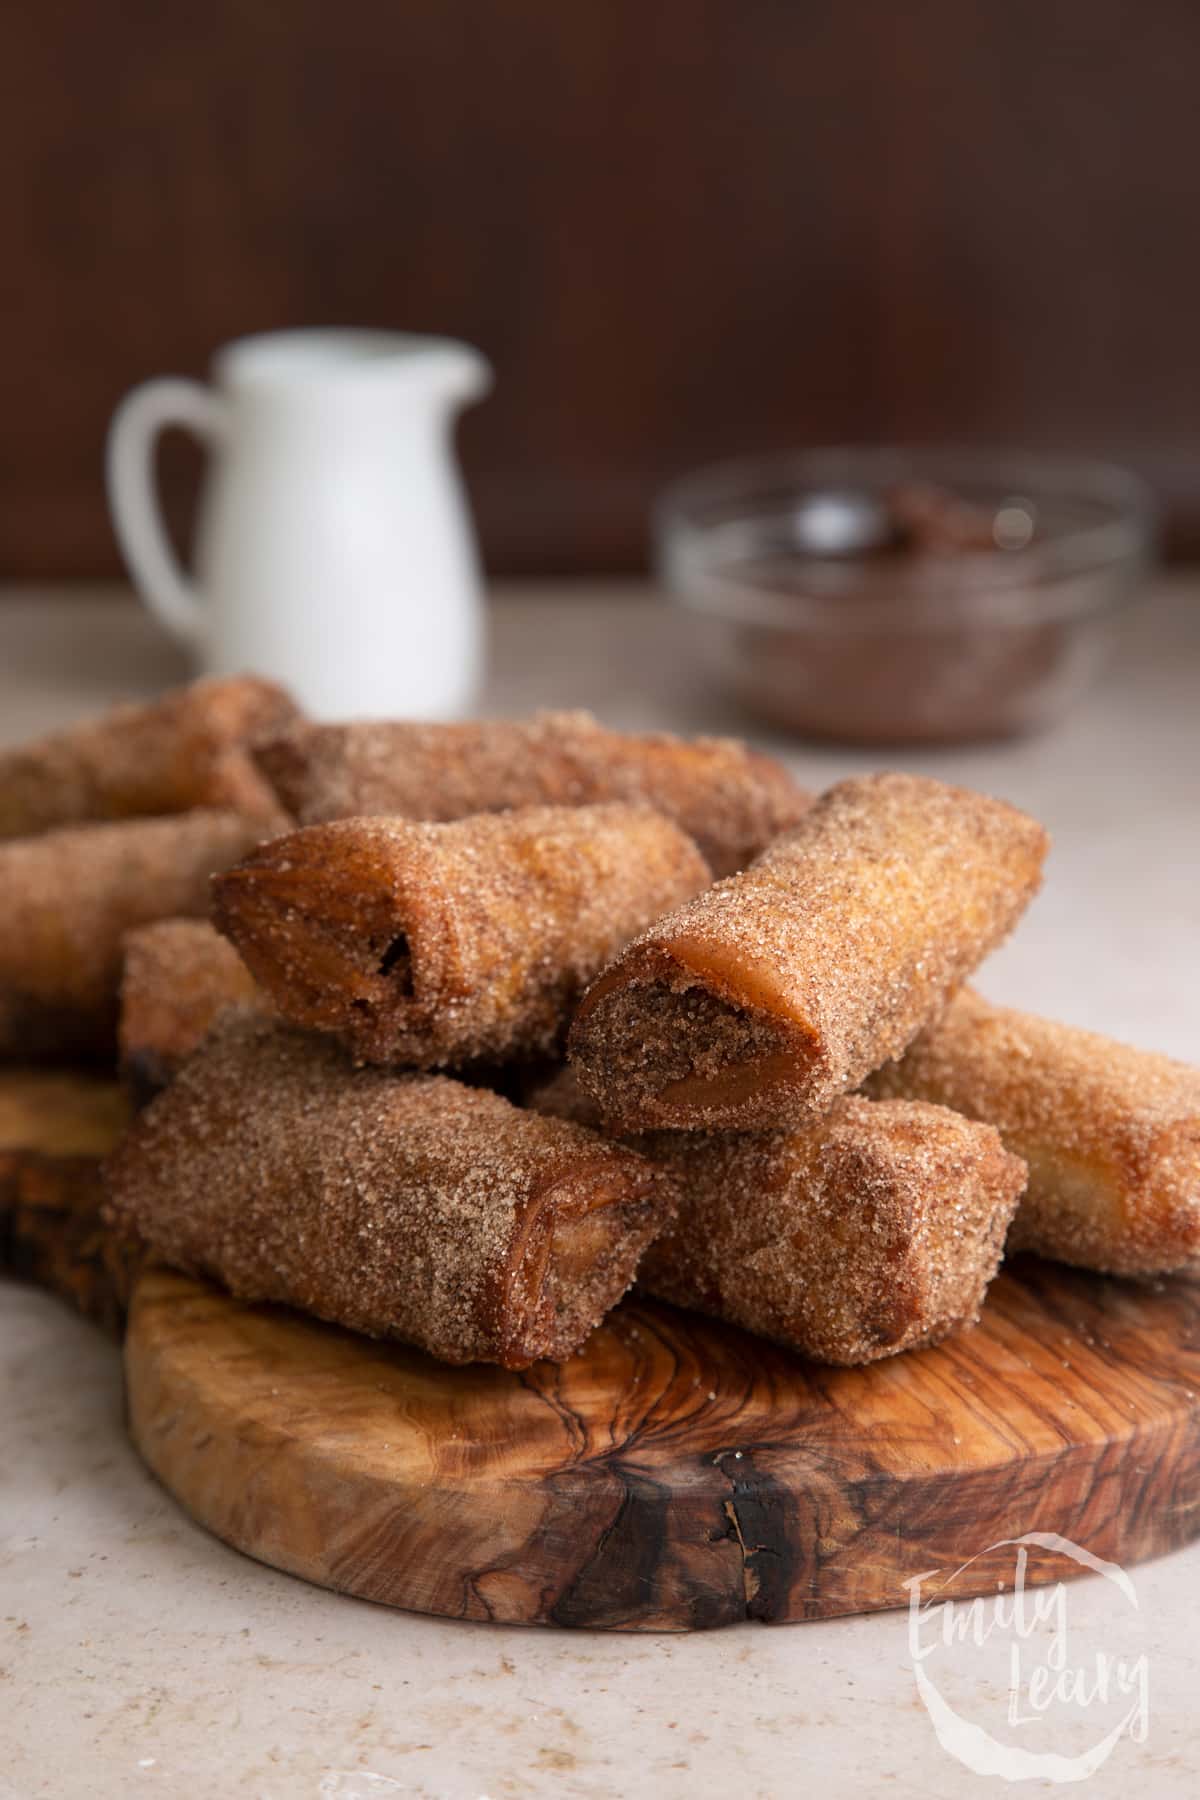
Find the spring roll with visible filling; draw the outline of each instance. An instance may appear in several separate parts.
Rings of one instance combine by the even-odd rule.
[[[214,918],[282,1014],[298,1023],[337,1034],[359,1060],[427,1068],[550,1050],[560,1043],[573,1006],[586,985],[622,944],[653,919],[709,884],[710,874],[692,839],[651,809],[616,804],[585,808],[539,807],[436,825],[401,819],[351,819],[307,828],[267,845],[214,883]]]
[[[1080,1266],[1118,1274],[1150,1274],[1200,1266],[1200,1069],[1025,1013],[993,1006],[977,994],[965,990],[901,1058],[870,1078],[870,1092],[935,1101],[996,1126],[1008,1148],[1029,1165],[1029,1183],[1010,1233],[1009,1246]]]
[[[278,733],[299,719],[298,709],[281,688],[252,676],[198,681],[147,704],[119,706],[97,719],[0,753],[0,839],[34,835],[58,826],[150,815],[168,815],[199,808],[236,811],[271,825],[284,823],[272,789],[249,755],[249,744],[262,733]]]
[[[710,1313],[827,1363],[856,1365],[933,1343],[977,1321],[984,1295],[1000,1264],[1006,1234],[1025,1180],[1024,1163],[1004,1151],[998,1133],[936,1105],[845,1097],[823,1118],[797,1131],[760,1134],[657,1133],[644,1145],[679,1177],[682,1200],[676,1226],[649,1248],[638,1280],[648,1292],[682,1306]]]
[[[241,858],[258,840],[261,827],[232,812],[197,811],[175,817],[74,827],[0,845],[0,1055],[30,1058],[68,1053],[110,1054],[115,1044],[123,937],[131,928],[168,915],[204,916],[209,908],[209,876]]]
[[[219,1016],[232,1006],[271,1015],[273,1009],[234,947],[205,919],[166,919],[134,929],[125,936],[120,990],[119,1059],[122,1076],[135,1099],[142,1104],[169,1082],[183,1061],[197,1048]]]
[[[355,815],[389,816],[446,822],[479,813],[543,804],[579,806],[615,801],[653,806],[693,837],[716,875],[742,868],[806,811],[812,800],[781,764],[733,740],[702,738],[688,740],[667,734],[631,735],[606,729],[586,712],[558,712],[523,720],[433,724],[379,722],[344,725],[300,725],[261,745],[255,755],[284,808],[303,825]]]
[[[839,783],[745,873],[720,883],[650,928],[618,957],[585,994],[571,1032],[571,1056],[607,1119],[623,1129],[747,1129],[791,1124],[799,1114],[818,1114],[883,1062],[899,1054],[986,954],[1007,935],[1039,885],[1047,837],[1032,819],[1000,801],[930,780],[895,773]]]
[[[367,1334],[404,1339],[453,1364],[484,1360],[512,1368],[569,1356],[629,1286],[645,1246],[668,1222],[676,1200],[670,1176],[630,1150],[575,1125],[521,1111],[495,1093],[441,1076],[352,1068],[332,1042],[247,1016],[225,1018],[139,1118],[106,1167],[116,1215],[168,1263],[188,1273],[216,1278],[241,1298],[285,1303]]]
[[[934,1104],[845,1097],[823,1117],[797,1130],[760,1134],[656,1132],[629,1140],[677,1177],[681,1198],[676,1223],[647,1252],[637,1276],[640,1288],[681,1306],[712,1314],[824,1362],[856,1365],[934,1342],[976,1321],[988,1285],[995,1274],[1025,1176],[1024,1163],[1003,1149],[998,1133]],[[568,1068],[533,1091],[529,1103],[543,1114],[595,1124],[595,1110]]]

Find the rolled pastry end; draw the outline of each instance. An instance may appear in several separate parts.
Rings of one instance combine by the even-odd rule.
[[[1013,1133],[1030,1165],[1030,1196],[1018,1212],[1008,1239],[1010,1252],[1028,1250],[1045,1257],[1114,1275],[1141,1276],[1200,1270],[1200,1120],[1199,1116],[1171,1124],[1132,1143],[1073,1147],[1059,1142],[1043,1145]]]
[[[794,1132],[747,1134],[662,1133],[644,1145],[651,1154],[662,1156],[680,1180],[682,1202],[676,1225],[650,1248],[638,1280],[662,1299],[713,1314],[824,1362],[854,1366],[934,1343],[974,1323],[1001,1258],[1005,1236],[1026,1177],[1025,1164],[1005,1152],[996,1131],[935,1106],[912,1102],[869,1102],[853,1096],[840,1101],[822,1118]]]
[[[646,946],[634,962],[628,957],[601,976],[584,997],[570,1035],[571,1060],[586,1088],[612,1126],[628,1131],[669,1128],[686,1118],[691,1128],[718,1128],[731,1123],[743,1128],[777,1123],[781,1107],[791,1098],[800,1112],[823,1062],[820,1036],[803,1017],[769,1010],[752,988],[701,976],[666,947]]]
[[[572,1055],[609,1118],[624,1128],[759,1129],[819,1115],[889,1057],[897,1055],[942,1007],[984,955],[1006,936],[1037,887],[1047,839],[1040,826],[1004,803],[920,777],[886,774],[839,783],[744,872],[712,886],[660,918],[622,952],[583,999],[572,1036]]]
[[[644,1250],[672,1218],[676,1205],[673,1185],[668,1174],[631,1154],[619,1166],[571,1172],[554,1179],[531,1200],[518,1224],[498,1286],[494,1310],[497,1338],[494,1359],[507,1368],[524,1368],[541,1359],[561,1361],[573,1353],[631,1286]]]
[[[336,825],[308,828],[261,849],[213,883],[213,921],[236,947],[249,970],[268,993],[286,996],[286,1011],[294,1023],[351,1037],[356,1052],[373,1061],[414,1023],[413,951],[421,926],[421,905],[395,879],[378,854],[374,840]]]
[[[340,1036],[358,1061],[431,1068],[550,1051],[559,1045],[579,993],[634,933],[709,884],[709,870],[690,838],[651,808],[614,803],[595,807],[531,807],[438,824],[386,818],[347,819],[308,827],[259,850],[215,884],[215,918],[280,1009],[295,1022]]]
[[[679,1192],[673,1176],[633,1150],[569,1123],[518,1109],[495,1093],[443,1077],[354,1068],[328,1040],[237,1011],[222,1017],[122,1140],[105,1169],[115,1218],[171,1267],[220,1281],[239,1299],[287,1304],[364,1334],[408,1340],[449,1363],[491,1362],[514,1368],[571,1354],[631,1283],[645,1247],[674,1218]]]
[[[1148,1275],[1200,1267],[1200,1069],[1032,1014],[993,1005],[978,994],[965,989],[899,1060],[880,1069],[867,1083],[869,1093],[929,1100],[995,1125],[1009,1150],[1026,1159],[1030,1180],[1010,1235],[1010,1247],[1110,1274]]]

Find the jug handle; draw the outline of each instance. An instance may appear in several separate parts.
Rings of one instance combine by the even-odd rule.
[[[106,467],[109,504],[118,541],[142,599],[172,634],[192,648],[198,648],[204,633],[204,604],[196,587],[181,568],[165,530],[154,484],[153,453],[158,432],[170,426],[180,426],[210,445],[221,440],[226,430],[226,404],[209,387],[190,379],[170,377],[145,382],[126,395],[115,411],[107,438]]]

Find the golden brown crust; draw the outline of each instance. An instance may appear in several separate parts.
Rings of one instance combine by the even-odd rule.
[[[123,937],[129,929],[168,915],[204,916],[209,906],[209,876],[244,855],[261,834],[258,825],[232,813],[198,811],[174,817],[68,828],[0,845],[0,1055],[22,1057],[81,1048],[114,1049]]]
[[[1004,1152],[998,1134],[946,1110],[914,1102],[873,1103],[849,1096],[804,1130],[766,1134],[658,1134],[638,1142],[679,1176],[682,1200],[676,1225],[649,1249],[638,1277],[641,1287],[676,1304],[711,1313],[823,1362],[856,1365],[934,1342],[976,1321],[988,1285],[996,1272],[1025,1174],[1023,1163]]]
[[[642,1248],[669,1218],[675,1199],[670,1177],[636,1154],[577,1127],[520,1111],[495,1094],[442,1077],[353,1069],[330,1041],[245,1016],[225,1018],[138,1120],[107,1166],[115,1210],[165,1260],[184,1271],[214,1277],[244,1298],[284,1302],[371,1335],[405,1338],[449,1362],[484,1360],[519,1368],[545,1355],[559,1360],[572,1352],[631,1282]]]
[[[549,1051],[559,1045],[573,1006],[589,980],[634,932],[710,882],[709,871],[690,837],[649,808],[614,805],[590,807],[530,807],[440,825],[375,817],[311,826],[267,845],[214,883],[214,918],[284,1015],[303,1025],[336,1033],[360,1060],[426,1068]]]
[[[571,1056],[606,1116],[625,1128],[742,1129],[782,1125],[822,1110],[884,1060],[897,1055],[979,962],[1010,930],[1039,885],[1047,838],[1036,822],[1000,801],[919,777],[885,774],[840,783],[745,873],[720,883],[647,930],[601,975],[584,997],[571,1032]]]
[[[939,1106],[848,1097],[837,1101],[829,1113],[796,1131],[764,1133],[655,1132],[626,1140],[676,1175],[682,1196],[676,1224],[646,1251],[638,1286],[678,1305],[716,1315],[823,1361],[855,1365],[933,1342],[974,1321],[996,1267],[1025,1176],[1024,1164],[1003,1150],[998,1134]],[[527,1104],[543,1114],[601,1128],[596,1108],[569,1066],[531,1088]]]
[[[184,1059],[196,1049],[218,1017],[230,1007],[250,1008],[267,1015],[274,1010],[234,948],[206,919],[165,919],[126,933],[120,987],[119,1060],[123,1078],[138,1100],[143,1102],[168,1083]]]
[[[606,729],[586,712],[561,712],[515,721],[486,721],[447,725],[385,722],[339,726],[301,725],[258,747],[257,759],[284,808],[304,825],[355,815],[388,816],[447,822],[474,814],[530,805],[588,805],[614,801],[651,805],[693,837],[716,875],[741,869],[802,815],[812,801],[782,765],[734,740],[700,738],[688,740],[666,734],[625,734]]]
[[[262,733],[278,733],[299,719],[298,709],[282,689],[256,677],[203,680],[166,694],[153,703],[116,707],[100,718],[0,753],[0,839],[30,836],[58,826],[212,808],[239,812],[273,826],[283,823],[274,794],[248,753],[248,745]]]
[[[880,1095],[905,1095],[941,1103],[997,1126],[1007,1147],[1029,1163],[1029,1184],[1010,1234],[1010,1248],[1031,1250],[1053,1259],[1118,1274],[1160,1273],[1200,1265],[1200,1070],[1032,1015],[993,1006],[977,994],[965,990],[896,1064],[889,1064],[871,1078],[870,1091]]]

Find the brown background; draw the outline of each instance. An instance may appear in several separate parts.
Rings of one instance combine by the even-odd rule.
[[[644,556],[646,503],[663,478],[719,455],[842,439],[993,440],[1115,455],[1141,466],[1169,500],[1177,546],[1200,548],[1200,382],[1195,345],[1200,308],[1200,7],[1192,0],[930,0],[923,4],[780,0],[327,0],[86,3],[34,0],[9,12],[0,126],[0,201],[6,316],[0,339],[0,575],[92,575],[117,569],[99,481],[104,424],[122,389],[152,372],[202,370],[212,346],[240,332],[294,323],[354,322],[448,331],[479,343],[498,368],[495,396],[465,420],[461,441],[491,568],[510,572],[636,567]],[[166,474],[179,512],[193,462],[173,446]]]

